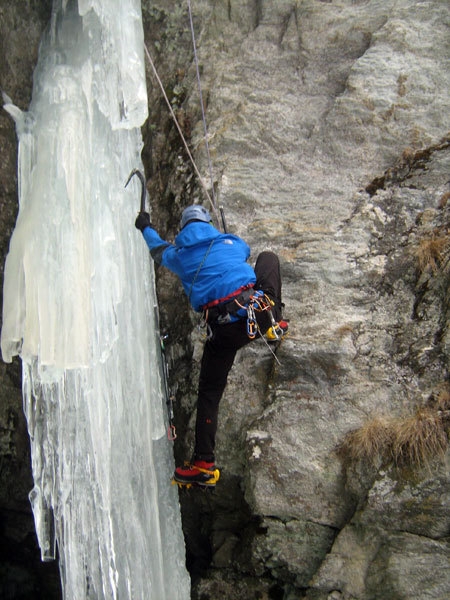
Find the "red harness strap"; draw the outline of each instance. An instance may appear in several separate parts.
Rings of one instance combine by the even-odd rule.
[[[240,294],[246,290],[254,287],[254,284],[248,284],[243,286],[229,294],[225,297],[212,301],[203,306],[201,310],[206,310],[208,309],[229,301]]]

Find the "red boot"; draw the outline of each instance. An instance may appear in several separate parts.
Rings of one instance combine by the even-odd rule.
[[[215,468],[215,464],[199,460],[195,460],[193,464],[187,463],[185,467],[179,467],[175,469],[174,476],[174,482],[182,484],[193,484],[210,487],[215,485],[220,475],[219,470]]]

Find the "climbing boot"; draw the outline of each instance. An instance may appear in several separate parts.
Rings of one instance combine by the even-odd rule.
[[[214,487],[220,476],[220,470],[215,468],[215,464],[208,462],[199,460],[195,460],[193,464],[185,463],[185,466],[176,468],[174,474],[173,483],[179,484],[179,487],[195,485],[206,487]]]
[[[287,335],[289,327],[288,322],[281,320],[273,326],[268,329],[265,335],[268,341],[276,341],[280,340]]]

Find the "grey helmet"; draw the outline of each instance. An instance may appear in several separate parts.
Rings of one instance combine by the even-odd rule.
[[[202,206],[198,205],[192,205],[183,210],[180,225],[181,230],[188,222],[197,220],[209,223],[211,222],[211,217],[207,209]]]

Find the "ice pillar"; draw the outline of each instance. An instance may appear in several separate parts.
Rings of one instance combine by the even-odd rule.
[[[3,326],[1,340],[2,356],[6,362],[19,353],[23,367],[23,397],[31,443],[34,487],[30,494],[43,560],[54,558],[57,545],[64,597],[72,600],[93,599],[173,600],[189,598],[189,578],[184,565],[184,546],[176,487],[169,485],[173,467],[172,450],[165,434],[165,402],[161,375],[153,272],[146,246],[133,224],[139,206],[140,190],[137,178],[124,190],[129,171],[140,166],[141,137],[140,127],[148,116],[140,0],[54,0],[51,23],[43,39],[34,78],[33,97],[28,113],[21,112],[6,98],[5,107],[15,119],[19,141],[19,212],[5,267]]]

